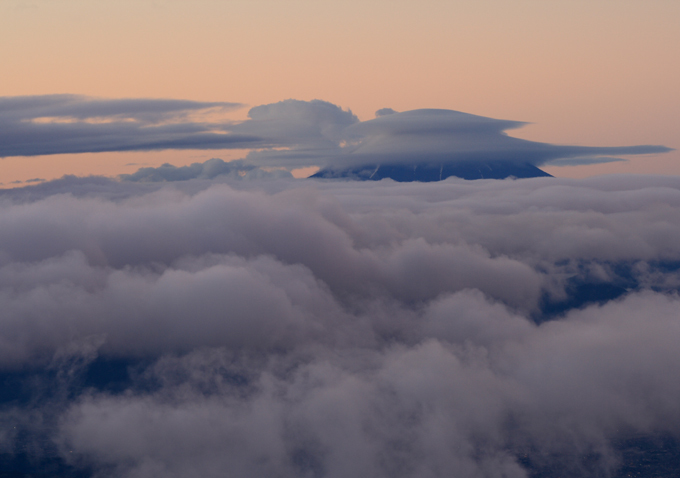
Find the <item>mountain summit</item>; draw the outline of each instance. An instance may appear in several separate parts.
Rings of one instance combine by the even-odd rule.
[[[428,182],[439,181],[452,176],[468,180],[483,179],[525,178],[538,177],[553,177],[532,164],[500,161],[464,161],[457,162],[434,164],[397,164],[365,165],[342,169],[323,169],[314,174],[310,178],[336,179],[348,179],[365,181],[370,180],[376,181],[388,178],[398,182]]]

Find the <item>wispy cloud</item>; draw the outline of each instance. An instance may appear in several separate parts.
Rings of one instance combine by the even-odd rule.
[[[606,155],[622,155],[667,152],[669,148],[658,146],[601,147],[561,146],[524,140],[508,136],[505,131],[523,126],[523,122],[499,120],[448,110],[424,109],[386,115],[354,125],[346,130],[347,138],[357,143],[341,161],[351,164],[433,164],[482,161],[516,163],[526,163],[538,166],[559,158],[580,158],[583,162],[588,157]]]
[[[193,163],[188,166],[177,167],[167,163],[157,167],[143,167],[131,174],[123,174],[118,177],[123,181],[142,182],[166,182],[185,181],[195,179],[213,179],[218,177],[222,178],[241,179],[286,178],[292,178],[291,174],[285,170],[279,169],[268,171],[241,160],[226,162],[218,158],[213,158],[202,163]]]
[[[213,123],[195,116],[229,110],[242,106],[236,103],[140,99],[100,99],[71,95],[49,95],[45,96],[9,97],[0,98],[0,157],[45,155],[67,153],[118,151],[142,151],[168,149],[214,149],[250,147],[261,142],[259,138],[249,135],[228,134],[224,127],[229,123]]]

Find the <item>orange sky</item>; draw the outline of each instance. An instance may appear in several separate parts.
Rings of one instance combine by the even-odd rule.
[[[143,97],[242,102],[253,106],[289,98],[327,100],[355,112],[362,119],[372,119],[374,111],[387,106],[400,111],[425,107],[448,108],[496,118],[527,121],[535,123],[511,134],[528,139],[562,144],[597,145],[663,144],[680,150],[680,2],[676,0],[483,0],[479,1],[319,0],[0,0],[0,96],[72,93],[116,98]],[[135,170],[139,165],[186,164],[214,157],[236,157],[234,152],[175,151],[150,153],[112,153],[0,159],[0,180],[5,188],[11,181],[58,177],[65,173],[114,175]],[[680,174],[680,152],[633,158],[628,162],[584,167],[545,167],[550,173],[561,176],[586,176],[613,172]]]

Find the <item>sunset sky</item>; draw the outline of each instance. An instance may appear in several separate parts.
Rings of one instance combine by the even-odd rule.
[[[230,113],[231,120],[245,119],[249,108],[288,99],[329,101],[368,121],[380,107],[403,111],[421,108],[444,108],[495,118],[532,123],[509,133],[514,136],[554,144],[597,146],[662,145],[678,150],[680,117],[680,3],[675,0],[559,1],[518,0],[446,1],[310,1],[122,0],[117,2],[74,0],[0,0],[0,97],[69,93],[104,98],[156,98],[239,103],[245,106]],[[65,174],[101,174],[111,176],[166,162],[182,165],[218,157],[227,160],[245,156],[242,150],[165,151],[10,157],[0,160],[0,181],[7,187],[14,181],[55,178]],[[610,173],[680,174],[680,151],[632,157],[628,161],[586,166],[544,167],[551,174],[564,177],[582,177]]]

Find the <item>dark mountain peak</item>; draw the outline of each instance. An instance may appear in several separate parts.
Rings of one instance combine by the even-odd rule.
[[[323,169],[310,177],[313,178],[365,180],[378,180],[389,178],[398,182],[428,182],[439,181],[452,176],[468,180],[483,179],[525,178],[538,177],[553,177],[530,163],[518,163],[502,161],[467,161],[435,164],[378,164],[357,166],[344,169]]]

